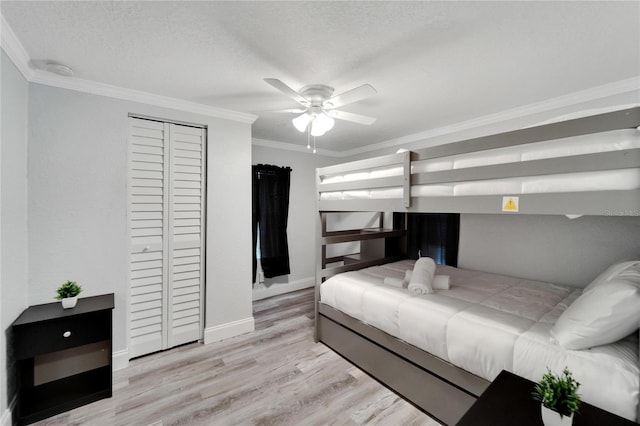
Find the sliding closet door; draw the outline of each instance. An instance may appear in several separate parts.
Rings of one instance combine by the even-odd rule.
[[[131,239],[130,276],[130,358],[200,339],[202,335],[203,323],[204,244],[205,168],[204,158],[205,138],[204,129],[135,118],[130,118],[129,222]]]

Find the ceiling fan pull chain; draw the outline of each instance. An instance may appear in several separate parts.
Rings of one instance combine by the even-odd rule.
[[[316,138],[314,135],[313,140],[313,152],[315,155],[316,151]]]
[[[311,149],[310,142],[310,130],[311,126],[309,125],[307,129],[308,142],[307,143],[307,149]],[[315,136],[314,139],[315,141]]]

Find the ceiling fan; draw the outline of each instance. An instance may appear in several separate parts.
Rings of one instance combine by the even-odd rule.
[[[297,92],[277,78],[265,78],[264,81],[299,103],[303,108],[282,110],[278,112],[300,113],[300,115],[292,120],[294,126],[301,132],[307,132],[312,136],[322,136],[334,126],[334,118],[365,125],[371,125],[377,120],[373,117],[337,110],[341,106],[362,100],[378,92],[369,84],[362,85],[338,95],[333,96],[334,89],[329,86],[320,84],[306,85]]]

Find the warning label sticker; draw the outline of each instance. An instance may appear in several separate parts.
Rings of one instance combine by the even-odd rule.
[[[508,197],[503,197],[502,204],[502,211],[513,212],[518,212],[519,210],[519,197],[507,196]]]

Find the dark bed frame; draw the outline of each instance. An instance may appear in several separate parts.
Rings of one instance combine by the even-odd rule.
[[[325,344],[358,367],[439,421],[448,424],[455,424],[488,386],[489,382],[445,361],[347,315],[325,304],[319,303],[318,328],[318,340]]]

